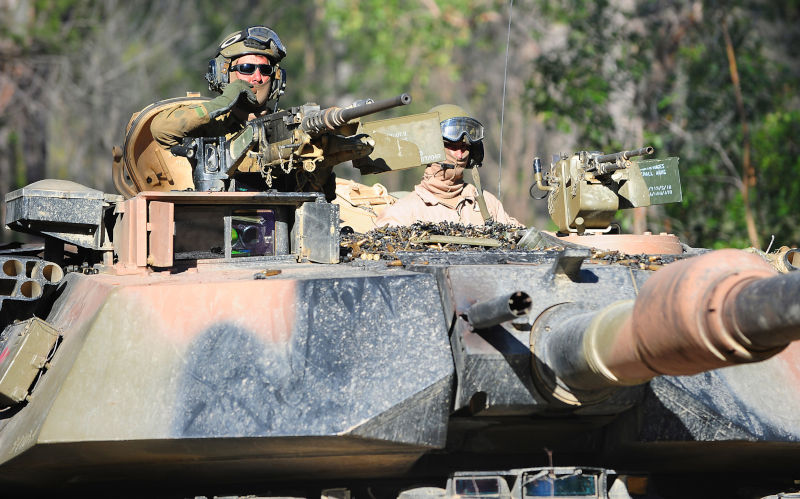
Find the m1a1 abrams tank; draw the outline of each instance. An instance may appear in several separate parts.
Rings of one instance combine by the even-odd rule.
[[[170,163],[139,164],[148,141],[132,136],[119,160],[133,180],[149,167],[163,188],[149,191],[116,170],[122,195],[108,194],[66,181],[40,181],[6,196],[9,227],[44,237],[43,254],[6,250],[3,260],[3,331],[0,343],[0,485],[8,494],[140,497],[259,496],[395,497],[404,490],[443,483],[454,472],[541,467],[579,466],[645,477],[645,487],[625,487],[626,494],[648,497],[762,496],[794,488],[800,447],[798,372],[800,325],[800,272],[779,273],[762,257],[740,251],[658,251],[632,257],[520,228],[491,225],[471,238],[436,233],[436,226],[412,226],[403,242],[391,241],[389,231],[343,241],[338,210],[318,192],[169,191]],[[207,158],[226,159],[228,143],[214,141],[192,165],[192,179],[222,188],[234,170]],[[390,160],[372,155],[370,162],[390,168],[412,151],[424,163],[423,150],[386,124],[372,126],[368,135],[406,152]],[[270,147],[270,136],[260,127],[255,154],[276,154],[274,174],[293,166],[280,152],[295,149],[301,116],[282,132],[283,149]],[[305,172],[322,155],[309,148]],[[582,182],[601,183],[608,179],[583,175]]]

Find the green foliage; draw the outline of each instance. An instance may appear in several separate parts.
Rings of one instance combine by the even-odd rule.
[[[724,7],[714,2],[648,2],[635,5],[630,12],[607,2],[575,0],[542,8],[549,22],[562,24],[566,34],[561,44],[542,54],[537,61],[538,74],[528,82],[530,102],[553,130],[573,130],[583,150],[590,147],[609,151],[615,143],[631,144],[631,137],[625,136],[622,121],[633,115],[642,119],[641,141],[655,146],[660,156],[680,156],[684,203],[666,206],[667,221],[654,223],[673,226],[690,245],[709,246],[748,246],[742,192],[743,147],[748,138],[743,134],[742,117],[738,113],[721,24],[727,23],[734,50],[744,103],[744,117],[752,130],[752,161],[758,173],[758,182],[751,190],[751,205],[757,213],[758,232],[764,237],[779,232],[788,241],[800,242],[800,235],[785,216],[798,201],[791,168],[797,168],[796,140],[791,137],[796,125],[798,65],[794,49],[798,40],[798,4],[779,6],[760,1],[738,1]],[[620,93],[632,96],[625,111],[611,110],[610,104],[621,105]],[[790,28],[781,34],[778,25]]]
[[[377,75],[392,75],[382,79],[388,93],[401,91],[413,85],[428,85],[433,70],[444,69],[451,78],[468,77],[473,68],[472,64],[459,66],[452,63],[455,50],[459,47],[464,47],[476,41],[472,36],[476,24],[480,24],[482,16],[491,6],[479,1],[441,0],[434,3],[408,2],[397,0],[337,0],[324,3],[324,20],[331,25],[335,40],[345,42],[349,48],[348,55],[362,64],[363,72],[351,82],[354,89],[361,81],[380,80]]]
[[[744,201],[741,193],[744,143],[746,139],[742,132],[741,116],[736,113],[734,89],[727,63],[727,55],[718,28],[722,16],[726,16],[734,46],[745,109],[745,117],[751,129],[773,110],[782,108],[787,103],[782,88],[797,68],[791,68],[779,59],[767,56],[765,36],[754,33],[750,17],[752,13],[745,10],[734,10],[735,15],[710,11],[700,26],[686,33],[684,50],[678,50],[676,62],[687,78],[684,102],[673,102],[663,108],[663,112],[683,117],[685,134],[682,138],[662,129],[667,146],[678,149],[685,165],[690,165],[684,173],[684,204],[687,208],[668,207],[667,212],[675,218],[681,217],[687,225],[684,236],[703,246],[749,246],[744,219]],[[751,206],[757,214],[757,229],[763,239],[775,230],[776,220],[764,210],[764,199],[770,199],[779,204],[791,202],[765,178],[758,152],[754,149],[752,159],[758,174],[758,183],[751,189]],[[774,173],[785,180],[787,171]],[[777,154],[784,154],[786,149],[778,149]],[[773,133],[762,129],[761,135]],[[798,232],[786,236],[797,238]]]
[[[576,131],[582,149],[610,150],[610,132],[613,128],[613,120],[608,109],[609,100],[612,88],[619,76],[615,68],[621,61],[610,61],[603,48],[608,46],[615,35],[612,31],[604,28],[610,21],[608,17],[607,2],[573,0],[562,4],[548,3],[543,7],[543,13],[557,22],[565,25],[566,36],[562,47],[542,54],[537,61],[537,76],[529,82],[527,92],[528,100],[552,128],[565,132]]]
[[[63,53],[73,49],[80,45],[87,35],[96,25],[96,13],[102,2],[94,0],[34,0],[30,10],[32,17],[31,22],[27,26],[11,25],[4,23],[0,34],[8,36],[12,40],[26,53]]]
[[[800,240],[800,227],[797,223],[797,215],[800,204],[800,183],[797,178],[800,167],[800,110],[775,111],[766,115],[763,121],[753,133],[753,157],[758,169],[758,194],[754,202],[758,209],[759,221],[765,233],[776,237],[776,245],[797,245]]]

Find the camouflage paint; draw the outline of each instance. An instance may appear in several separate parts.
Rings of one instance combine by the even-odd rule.
[[[362,463],[362,469],[391,469],[391,473],[408,466],[426,449],[443,447],[450,404],[453,363],[433,278],[401,271],[388,275],[367,275],[357,269],[326,266],[282,265],[282,273],[267,279],[252,278],[262,267],[124,276],[71,274],[48,320],[61,326],[65,340],[36,393],[37,400],[21,410],[40,414],[40,418],[15,432],[5,428],[0,440],[26,437],[4,459],[23,454],[8,468],[26,473],[26,458],[46,466],[57,466],[55,457],[68,448],[81,449],[71,462],[88,473],[112,462],[142,467],[159,461],[163,466],[202,468],[202,461],[273,460],[262,473],[284,469],[305,448],[307,466],[323,473],[339,468],[349,459],[352,463],[364,461],[367,455],[395,455]],[[27,421],[18,416],[11,423]]]

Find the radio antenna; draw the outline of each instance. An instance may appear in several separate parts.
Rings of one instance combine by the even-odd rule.
[[[501,114],[499,154],[498,181],[498,185],[497,189],[498,195],[498,200],[502,201],[501,183],[502,173],[503,134],[504,112],[507,76],[509,53],[511,26],[513,4],[513,0],[510,0],[509,6],[508,17],[507,42],[506,48],[505,63],[502,97],[501,108]]]

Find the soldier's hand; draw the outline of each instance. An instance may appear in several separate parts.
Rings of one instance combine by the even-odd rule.
[[[252,85],[243,80],[235,80],[225,86],[222,94],[214,99],[204,104],[211,118],[215,118],[229,111],[235,106],[240,107],[248,111],[258,106],[258,101],[254,92]]]
[[[259,106],[259,103],[255,93],[253,85],[243,80],[237,80],[226,86],[223,92],[223,96],[229,87],[235,87],[230,91],[231,95],[234,100],[234,105],[249,111]]]

